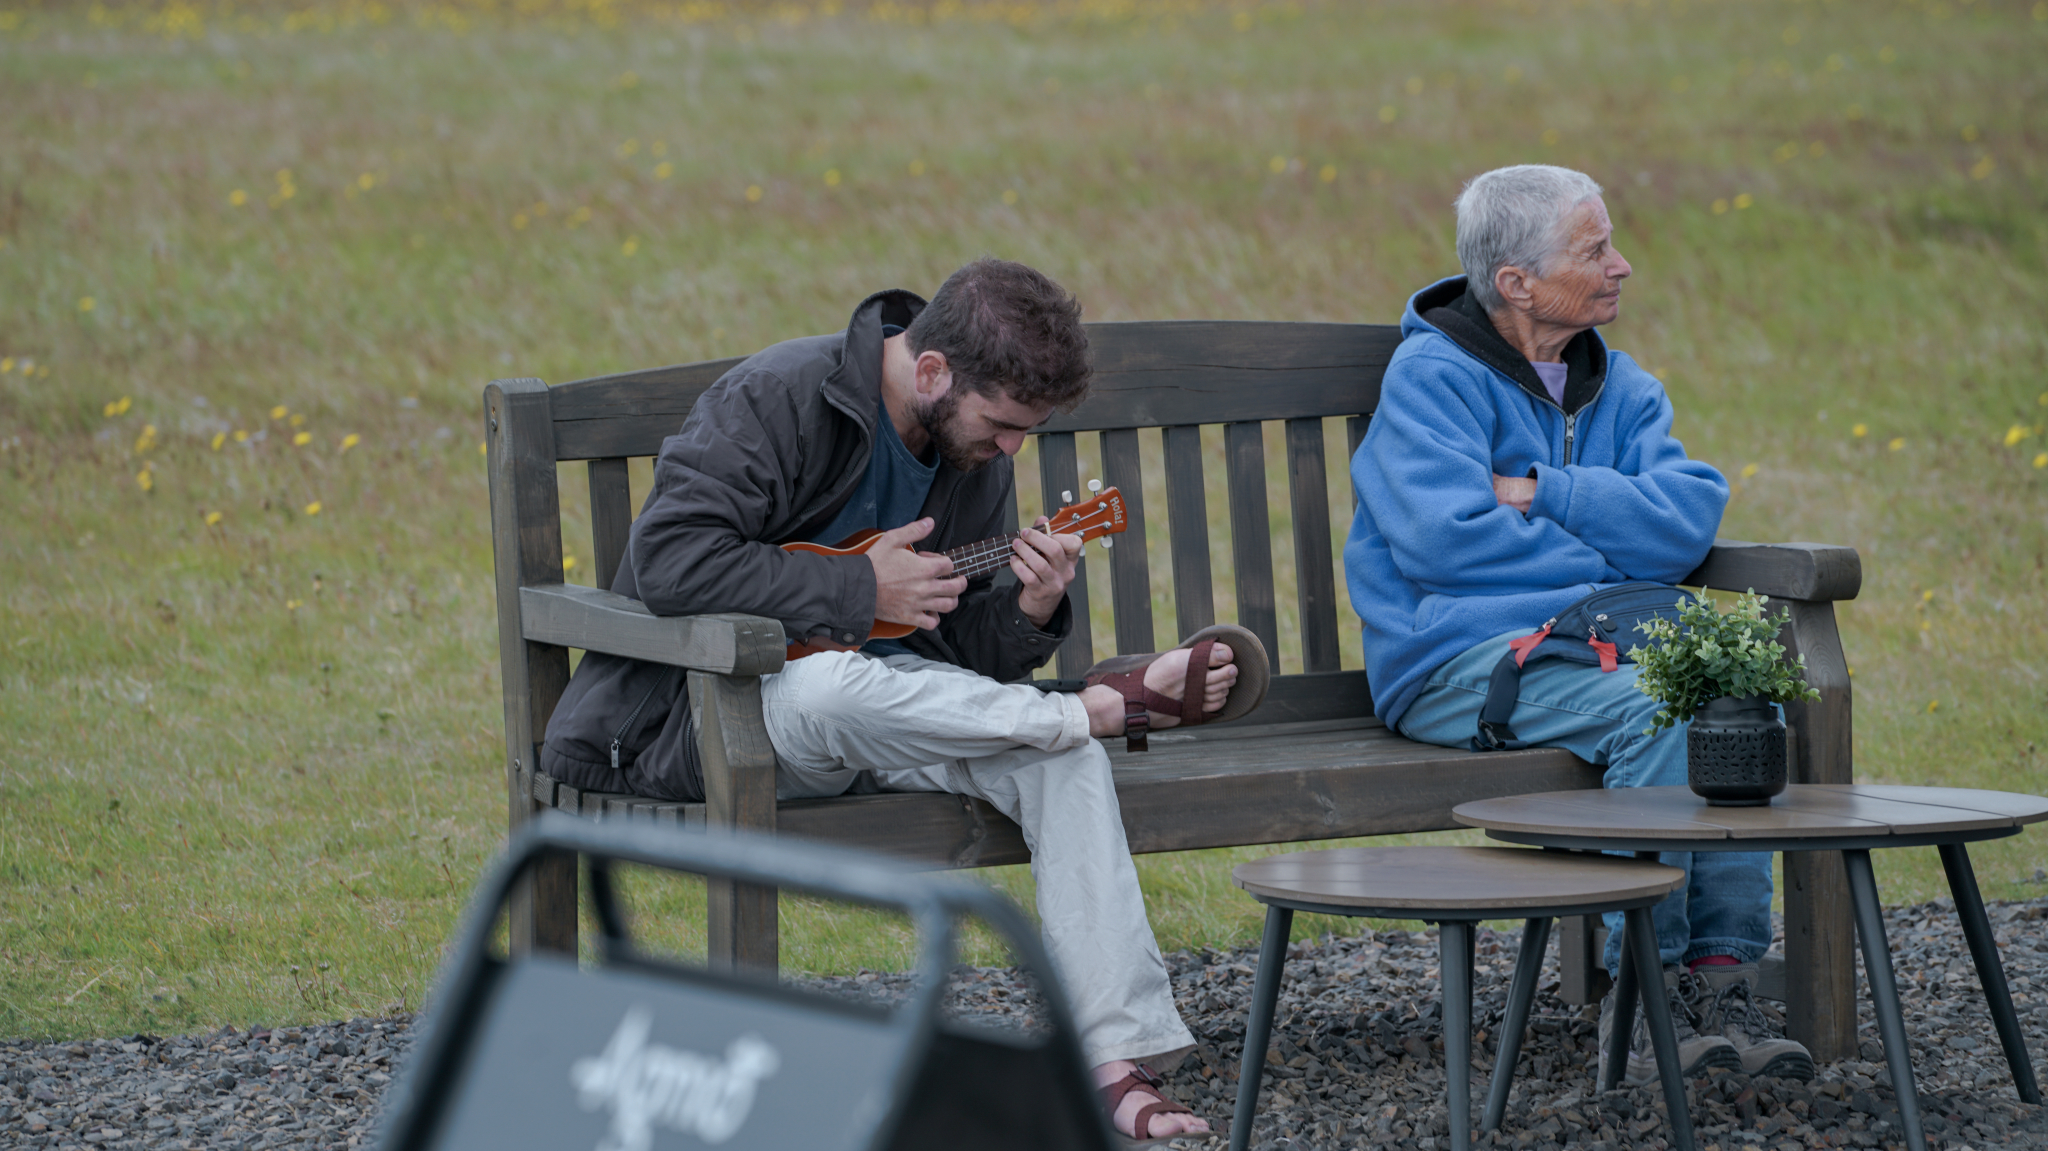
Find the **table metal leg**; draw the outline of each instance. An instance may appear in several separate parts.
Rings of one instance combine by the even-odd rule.
[[[2016,1013],[1989,920],[1965,845],[1961,843],[1939,844],[1939,850],[1959,916],[1990,1012],[2010,1067],[2019,1097],[2029,1104],[2041,1104],[2042,1098]]]
[[[1506,1014],[1502,1024],[1481,1131],[1492,1131],[1500,1126],[1510,1094],[1512,1080],[1532,1005],[1533,997],[1553,920],[1545,917],[1526,920],[1511,985]]]
[[[1909,1045],[1905,1029],[1869,852],[1865,850],[1845,850],[1842,854],[1849,881],[1866,972],[1909,1151],[1926,1151]]]
[[[1471,1101],[1470,1097],[1474,923],[1470,921],[1442,921],[1439,925],[1441,989],[1444,1008],[1443,1032],[1448,1094],[1449,1126],[1452,1151],[1468,1151],[1471,1138]]]
[[[1620,967],[1615,976],[1611,1014],[1611,1031],[1605,1046],[1605,1070],[1599,1077],[1598,1089],[1603,1092],[1614,1090],[1619,1086],[1626,1071],[1631,1033],[1634,1027],[1638,990],[1637,972],[1631,947],[1624,945],[1620,950]],[[1652,973],[1660,973],[1660,968],[1652,966]]]
[[[1695,1146],[1674,1027],[1660,964],[1654,925],[1649,907],[1628,909],[1625,946],[1633,956],[1642,1005],[1667,1105],[1667,1119],[1677,1151],[1694,1151]],[[1621,1061],[1625,1066],[1627,1042],[1624,1038]]]
[[[1240,1082],[1230,1141],[1231,1151],[1244,1151],[1248,1148],[1284,964],[1293,911],[1289,908],[1269,906],[1265,923],[1260,959],[1240,1062]]]

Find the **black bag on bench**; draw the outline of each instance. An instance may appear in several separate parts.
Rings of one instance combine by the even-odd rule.
[[[1515,736],[1508,723],[1518,699],[1521,674],[1528,662],[1553,657],[1612,671],[1630,660],[1626,647],[1653,642],[1636,630],[1639,624],[1657,617],[1677,622],[1681,607],[1700,598],[1675,586],[1638,580],[1605,588],[1583,597],[1547,621],[1534,634],[1510,642],[1510,649],[1493,668],[1472,748],[1479,751],[1514,750],[1529,746]]]

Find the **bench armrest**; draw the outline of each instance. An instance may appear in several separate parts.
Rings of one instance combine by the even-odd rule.
[[[1764,544],[1718,538],[1703,564],[1679,584],[1739,592],[1750,589],[1775,598],[1815,602],[1824,602],[1854,599],[1860,590],[1861,567],[1859,554],[1851,547],[1803,542]]]
[[[564,584],[519,588],[522,632],[526,640],[607,653],[724,675],[758,675],[778,671],[783,664],[787,644],[779,621],[738,614],[656,617],[638,600],[600,589]]]

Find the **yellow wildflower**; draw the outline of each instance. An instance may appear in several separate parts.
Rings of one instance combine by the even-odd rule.
[[[1339,169],[1333,164],[1324,164],[1319,171],[1319,179],[1324,183],[1333,183],[1337,178]]]
[[[301,427],[306,421],[305,414],[292,414],[288,421],[289,425],[293,427]]]
[[[2009,447],[2015,446],[2030,433],[2029,429],[2022,425],[2015,424],[2008,429],[2004,436],[2004,446]]]
[[[147,493],[153,490],[154,483],[150,469],[146,467],[138,473],[135,478],[137,484],[143,492]]]
[[[1894,437],[1887,445],[1888,449],[1895,452],[1903,449],[1906,445],[1906,441],[1904,437]]]
[[[1275,174],[1280,174],[1285,172],[1287,165],[1286,158],[1275,154],[1268,162],[1268,166],[1270,171]]]
[[[210,442],[211,450],[218,452],[222,447],[227,437],[227,432],[217,432],[212,438]]]
[[[479,456],[487,456],[488,452],[488,446],[487,442],[479,442]]]
[[[657,180],[666,180],[673,174],[674,166],[671,162],[664,160],[655,166],[653,173]]]
[[[1380,122],[1384,124],[1392,124],[1398,117],[1398,108],[1392,104],[1380,106],[1377,114]]]
[[[1927,713],[1932,714],[1940,707],[1940,700],[1930,700],[1927,705],[1926,709]]]
[[[1561,139],[1561,133],[1555,128],[1545,130],[1542,134],[1541,139],[1544,144],[1548,146],[1555,146]]]
[[[301,431],[293,435],[292,444],[296,447],[303,447],[311,441],[312,437],[309,432]]]
[[[288,611],[295,611],[303,606],[303,601],[298,599],[288,599],[286,606]]]
[[[218,511],[210,511],[205,513],[204,520],[205,525],[209,527],[217,526],[222,522],[223,514]]]
[[[745,193],[745,198],[750,203],[758,203],[763,199],[764,191],[761,186],[756,184],[747,186]]]
[[[15,361],[13,357],[0,357],[0,373],[5,373],[10,372],[14,369]]]
[[[1711,205],[1711,212],[1716,215],[1724,214],[1730,209],[1729,201],[1725,198],[1716,198]]]
[[[248,194],[244,189],[238,188],[232,191],[229,195],[228,200],[231,206],[238,207],[245,206],[248,200]]]
[[[1853,437],[1860,438],[1865,437],[1868,432],[1867,424],[1859,423],[1852,427],[1851,432]]]
[[[274,421],[283,420],[288,413],[288,409],[283,405],[277,405],[272,408],[269,413],[269,418]]]
[[[340,451],[345,452],[358,445],[361,441],[361,437],[355,433],[350,433],[344,436],[340,444]]]
[[[1744,466],[1741,470],[1740,474],[1742,479],[1749,479],[1757,475],[1760,469],[1758,464],[1752,462]]]
[[[1743,193],[1735,196],[1732,202],[1732,206],[1738,210],[1744,210],[1752,206],[1754,202],[1754,197],[1748,193]]]
[[[1013,206],[1018,202],[1019,196],[1018,192],[1014,189],[1006,189],[1002,194],[1001,198],[1003,203],[1008,206]]]
[[[638,236],[633,236],[624,241],[621,246],[621,254],[629,258],[635,255],[640,244]]]
[[[231,434],[234,441],[238,443],[246,443],[250,437],[250,433],[242,429],[237,429]]]
[[[829,187],[837,187],[842,181],[842,174],[837,168],[832,169],[828,169],[823,178],[825,184]]]
[[[78,310],[82,313],[89,313],[95,310],[96,306],[96,301],[94,297],[88,295],[80,297],[77,304]]]
[[[920,177],[924,174],[926,166],[924,161],[920,159],[913,159],[908,166],[909,175],[914,178]]]
[[[358,188],[364,191],[370,190],[374,185],[376,181],[376,177],[370,172],[363,172],[357,177],[356,184]]]
[[[323,506],[320,501],[316,500],[305,505],[302,512],[308,517],[320,515]]]
[[[134,443],[134,453],[141,454],[150,451],[156,445],[157,429],[153,424],[147,424]]]
[[[577,564],[577,558],[573,555],[565,555],[562,562],[563,571],[566,574],[574,570]]]
[[[2036,469],[2041,469],[2048,468],[2048,452],[2043,452],[2036,455],[2032,461],[2032,467]]]

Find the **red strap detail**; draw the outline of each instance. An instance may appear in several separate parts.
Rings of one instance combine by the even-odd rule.
[[[1518,668],[1523,666],[1530,651],[1547,639],[1551,631],[1551,626],[1547,624],[1533,635],[1510,641],[1509,647],[1516,653],[1516,664]]]
[[[1589,644],[1600,656],[1602,673],[1615,672],[1618,668],[1617,645],[1596,639],[1589,639]]]

